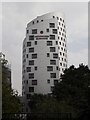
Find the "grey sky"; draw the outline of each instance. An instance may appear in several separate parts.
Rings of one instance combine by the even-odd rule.
[[[3,39],[2,50],[4,54],[5,52],[6,57],[9,61],[11,63],[12,73],[12,78],[13,88],[18,90],[21,94],[21,82],[22,76],[21,78],[22,70],[22,43],[25,36],[25,31],[27,23],[38,16],[44,14],[48,12],[59,11],[64,13],[66,17],[67,33],[68,60],[68,66],[72,65],[73,64],[76,66],[81,63],[88,64],[88,3],[76,3],[78,2],[73,3],[69,2],[61,3],[60,2],[56,3],[49,3],[51,2],[45,3],[32,3],[23,2],[19,3],[3,3],[2,8],[2,41]],[[1,16],[0,18],[1,20]]]

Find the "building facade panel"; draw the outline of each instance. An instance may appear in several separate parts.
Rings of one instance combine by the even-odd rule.
[[[60,75],[64,73],[63,72],[67,66],[67,54],[66,35],[66,29],[65,22],[63,14],[59,13],[49,13],[38,17],[27,24],[26,33],[26,38],[24,39],[23,46],[23,59],[22,74],[22,78],[23,86],[22,93],[24,97],[25,103],[27,105],[28,100],[27,98],[28,94],[38,93],[41,94],[51,94],[52,92],[53,87],[56,83],[60,81]]]

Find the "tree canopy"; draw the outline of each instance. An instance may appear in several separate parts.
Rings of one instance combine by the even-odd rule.
[[[8,75],[8,68],[6,66],[8,62],[7,60],[2,60],[4,61],[0,61],[0,62],[2,65],[2,113],[17,113],[21,111],[21,105],[20,101],[18,97],[18,94],[15,94],[17,93],[13,91],[15,90],[13,90],[8,82],[8,78],[9,80]]]
[[[29,105],[31,109],[32,112],[36,112],[53,113],[57,112],[64,113],[72,113],[72,117],[76,120],[81,120],[79,119],[85,120],[89,120],[90,118],[90,85],[90,71],[88,67],[82,64],[80,64],[78,68],[74,68],[76,67],[73,65],[69,67],[69,68],[65,70],[63,75],[61,77],[61,82],[55,85],[53,92],[51,96],[45,95],[35,95],[31,96],[30,100],[30,104]]]

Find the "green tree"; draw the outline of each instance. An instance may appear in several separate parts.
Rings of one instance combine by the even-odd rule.
[[[69,68],[65,70],[63,75],[61,77],[62,81],[55,86],[53,92],[54,97],[59,101],[63,101],[74,108],[75,110],[76,116],[79,116],[83,114],[84,112],[84,115],[87,111],[89,114],[90,110],[89,112],[90,108],[90,104],[89,103],[90,101],[88,101],[88,96],[90,99],[89,95],[90,97],[89,93],[90,93],[89,85],[90,87],[90,71],[88,67],[83,65],[84,64],[80,64],[78,68],[75,68],[73,65],[69,67]]]
[[[11,87],[9,83],[7,82],[8,80],[8,68],[6,66],[8,62],[7,60],[2,60],[4,61],[0,61],[2,65],[2,113],[17,113],[21,111],[21,105],[20,101],[18,97],[18,93],[17,95],[15,91],[14,93],[14,91]]]

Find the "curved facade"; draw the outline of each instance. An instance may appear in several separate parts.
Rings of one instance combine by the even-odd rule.
[[[63,72],[64,70],[67,66],[67,54],[66,35],[66,29],[65,22],[63,14],[59,13],[49,13],[38,17],[27,24],[26,32],[26,36],[23,42],[23,61],[22,82],[22,94],[26,102],[32,93],[51,94],[53,89],[53,86],[59,82],[60,80],[60,76]]]

